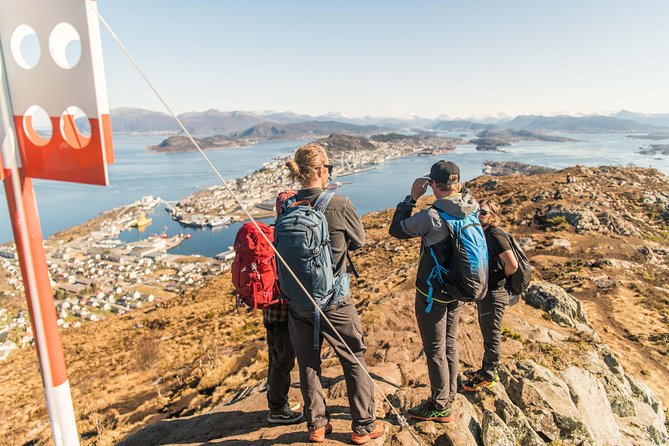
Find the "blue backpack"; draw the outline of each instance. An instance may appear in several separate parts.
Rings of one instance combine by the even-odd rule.
[[[488,282],[488,253],[484,233],[478,218],[478,212],[474,212],[462,219],[450,215],[438,209],[434,208],[451,229],[453,238],[453,250],[450,257],[451,268],[447,269],[438,263],[437,258],[431,246],[429,250],[435,264],[427,280],[428,286],[428,294],[426,312],[430,312],[433,302],[432,297],[434,286],[439,286],[443,293],[461,301],[468,302],[479,301],[486,295]]]
[[[331,190],[327,190],[318,197],[313,207],[306,201],[296,201],[295,197],[289,198],[282,207],[274,229],[274,243],[278,252],[293,272],[299,281],[314,299],[317,305],[324,311],[337,307],[341,299],[350,293],[350,274],[343,273],[336,277],[334,275],[332,251],[327,220],[323,213],[335,193]],[[277,259],[277,266],[279,286],[293,308],[299,312],[314,311],[314,347],[318,350],[320,343],[320,312],[315,310],[314,305],[299,284],[281,261]]]

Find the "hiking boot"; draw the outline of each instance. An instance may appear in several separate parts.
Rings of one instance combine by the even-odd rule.
[[[288,403],[280,410],[276,411],[270,410],[268,415],[267,420],[270,424],[293,424],[300,423],[303,419],[303,415],[301,412],[297,412],[291,409],[290,405]]]
[[[495,372],[491,374],[484,372],[479,372],[474,377],[467,381],[463,382],[462,386],[465,390],[472,391],[477,391],[485,387],[490,388],[494,386],[499,380],[499,375]]]
[[[381,436],[384,432],[384,427],[382,422],[376,419],[375,423],[375,427],[373,431],[363,434],[359,434],[354,432],[351,437],[351,440],[354,444],[361,445]]]
[[[332,433],[332,426],[329,422],[325,425],[310,432],[309,437],[309,442],[320,443],[325,441],[325,435]]]
[[[463,372],[463,374],[468,380],[472,380],[473,379],[477,376],[483,373],[483,369],[474,370],[476,369],[468,369]]]
[[[438,422],[444,423],[452,420],[451,406],[450,405],[441,410],[437,410],[431,400],[427,400],[419,405],[408,410],[409,416],[414,419]]]

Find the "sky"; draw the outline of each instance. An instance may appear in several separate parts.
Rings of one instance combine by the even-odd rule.
[[[662,0],[515,1],[497,0],[438,1],[314,0],[275,1],[243,0],[98,0],[98,9],[176,113],[207,110],[290,111],[314,115],[336,112],[351,116],[400,116],[409,114],[421,116],[478,117],[506,114],[610,113],[623,109],[647,113],[669,113],[669,2]],[[111,107],[136,107],[161,111],[165,110],[103,27],[103,49]]]

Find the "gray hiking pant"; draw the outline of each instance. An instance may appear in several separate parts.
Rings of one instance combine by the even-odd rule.
[[[482,368],[487,375],[487,378],[493,378],[498,368],[500,360],[501,334],[501,325],[505,309],[509,302],[509,297],[508,293],[505,289],[493,290],[489,289],[485,297],[477,303],[478,318],[484,345],[484,354],[482,364]]]
[[[314,349],[313,326],[313,314],[300,314],[291,307],[289,315],[290,336],[298,363],[302,395],[304,400],[304,414],[310,431],[326,425],[330,417],[327,409],[323,390],[320,379],[321,375],[321,349]],[[352,430],[360,435],[373,431],[375,426],[375,407],[373,383],[337,337],[325,320],[321,317],[320,326],[320,346],[324,338],[331,345],[342,366],[346,383],[352,421]],[[353,302],[348,298],[338,308],[326,311],[325,314],[365,368],[364,354],[366,349],[363,337],[361,322]]]
[[[291,382],[290,373],[294,366],[295,362],[295,357],[289,333],[288,321],[270,323],[264,322],[267,334],[269,362],[267,382],[268,386],[267,396],[269,409],[273,411],[279,411],[285,406],[288,401],[288,393]]]
[[[431,398],[436,409],[441,411],[452,403],[457,393],[457,381],[459,358],[457,342],[457,333],[460,311],[462,304],[458,300],[445,305],[435,301],[430,312],[426,314],[426,297],[417,291],[416,295],[415,306],[416,317],[423,345],[423,349],[426,356],[428,372],[431,388]]]

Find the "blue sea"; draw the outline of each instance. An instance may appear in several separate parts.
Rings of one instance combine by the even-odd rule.
[[[669,158],[665,156],[647,156],[636,153],[639,147],[654,142],[627,138],[622,134],[569,134],[576,142],[550,142],[532,141],[516,143],[509,147],[504,147],[505,152],[479,152],[470,144],[458,146],[456,152],[434,156],[413,156],[387,161],[376,169],[340,178],[346,182],[337,192],[350,197],[360,214],[393,207],[408,194],[413,179],[429,171],[430,166],[439,159],[448,159],[460,165],[463,180],[469,180],[481,174],[481,164],[485,161],[515,161],[557,168],[579,164],[588,166],[633,164],[642,167],[654,167],[669,175]],[[38,180],[34,180],[37,202],[45,238],[58,231],[81,223],[108,209],[131,203],[146,195],[158,196],[166,200],[177,200],[200,188],[211,186],[219,182],[199,153],[151,153],[145,147],[161,142],[163,135],[143,136],[118,135],[113,138],[117,162],[109,167],[110,187],[102,187]],[[184,228],[172,220],[161,204],[152,214],[153,223],[141,234],[136,228],[122,233],[121,238],[126,241],[133,241],[166,230],[168,234],[191,233],[192,238],[170,252],[177,254],[197,254],[212,256],[227,249],[232,243],[240,223],[221,228],[207,229]],[[275,157],[287,155],[306,141],[262,142],[253,146],[216,150],[206,152],[225,179],[233,179],[250,173]],[[12,237],[6,206],[0,206],[0,242],[10,241]],[[461,136],[460,131],[443,136]]]

